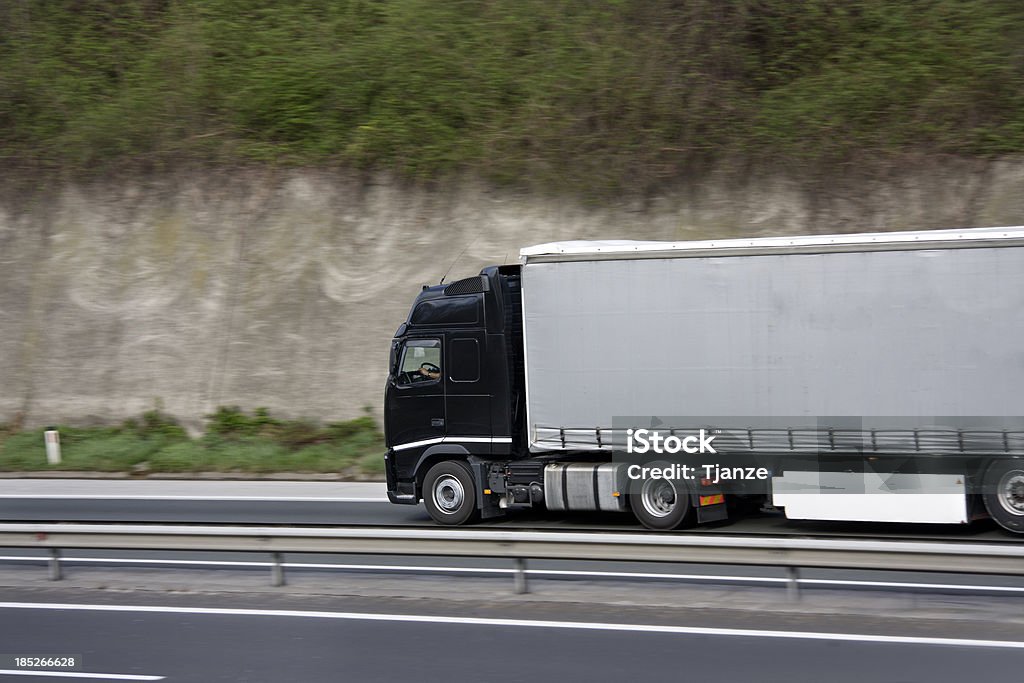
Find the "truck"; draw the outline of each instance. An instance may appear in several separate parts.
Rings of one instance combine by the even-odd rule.
[[[523,248],[518,264],[487,266],[476,276],[422,288],[391,343],[384,411],[387,491],[391,503],[423,506],[441,525],[464,525],[524,508],[631,514],[648,529],[667,530],[738,517],[751,510],[778,510],[789,519],[958,524],[988,516],[1010,532],[1024,533],[1024,227],[1010,227],[669,242],[619,240],[558,242]]]

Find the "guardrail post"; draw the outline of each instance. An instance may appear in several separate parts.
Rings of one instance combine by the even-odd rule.
[[[790,602],[797,602],[800,600],[799,583],[799,567],[790,566],[786,567],[787,581],[787,597]]]
[[[514,585],[516,594],[525,594],[529,592],[528,588],[526,570],[526,561],[522,558],[516,558],[515,562]]]
[[[56,548],[50,548],[50,557],[48,565],[49,567],[49,579],[52,581],[56,581],[61,580],[62,576],[60,561],[60,551]]]
[[[272,586],[279,587],[285,585],[284,569],[282,559],[282,555],[278,552],[274,552],[272,555]]]

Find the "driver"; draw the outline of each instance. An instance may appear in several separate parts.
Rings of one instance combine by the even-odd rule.
[[[418,370],[419,374],[426,379],[435,380],[440,378],[440,368],[432,363],[422,363]]]

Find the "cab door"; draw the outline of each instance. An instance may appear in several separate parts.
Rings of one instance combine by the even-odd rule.
[[[387,431],[388,448],[408,448],[440,441],[447,433],[445,402],[445,367],[442,343],[443,335],[432,337],[406,339],[397,352],[397,361],[389,379],[386,398],[388,418]]]
[[[468,331],[462,332],[452,332],[446,338],[446,401],[449,438],[453,441],[462,441],[471,452],[483,455],[490,454],[492,437],[490,394],[488,388],[483,359],[483,331]]]

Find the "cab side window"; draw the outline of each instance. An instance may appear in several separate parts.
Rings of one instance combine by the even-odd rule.
[[[414,339],[408,341],[403,349],[397,375],[397,385],[404,386],[426,384],[439,382],[442,374],[441,344],[439,339]]]
[[[454,382],[460,382],[469,383],[478,381],[480,377],[480,356],[479,345],[476,339],[456,339],[451,341],[449,348],[450,372],[450,379]]]

